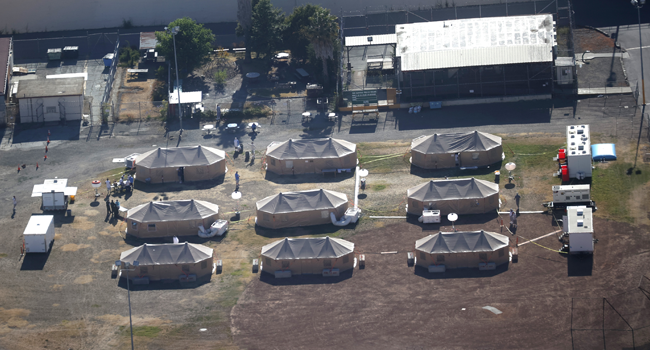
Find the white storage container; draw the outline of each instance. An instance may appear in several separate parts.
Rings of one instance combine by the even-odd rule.
[[[55,232],[54,231],[53,215],[33,215],[30,219],[24,231],[25,253],[44,253],[48,252],[54,239]]]
[[[424,210],[423,213],[423,223],[440,223],[441,219],[440,210]]]
[[[216,236],[221,236],[227,232],[228,228],[228,222],[229,221],[220,219],[220,220],[215,221],[210,227],[210,228],[214,233],[216,231]]]
[[[125,158],[125,166],[130,169],[135,167],[135,161],[137,157],[137,156],[141,155],[139,153],[135,153],[130,155]]]

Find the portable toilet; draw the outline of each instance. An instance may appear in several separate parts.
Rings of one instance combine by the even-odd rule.
[[[114,55],[115,57],[114,53],[107,53],[103,58],[104,65],[105,67],[109,67],[112,66],[113,62],[114,58],[115,59]]]
[[[53,215],[32,215],[24,231],[23,236],[25,251],[25,253],[44,253],[48,252],[55,236]]]

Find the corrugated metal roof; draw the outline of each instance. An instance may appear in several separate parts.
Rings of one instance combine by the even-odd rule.
[[[157,44],[157,40],[155,34],[155,32],[141,32],[140,35],[140,44],[139,49],[142,50],[155,49],[155,48]]]
[[[402,71],[508,64],[540,62],[551,62],[553,58],[553,48],[556,44],[555,39],[555,23],[551,15],[479,18],[396,25],[397,46],[396,55],[401,58],[401,67]]]
[[[385,34],[381,35],[356,36],[345,37],[345,46],[348,47],[378,45],[394,44],[397,43],[397,38],[396,34]],[[372,37],[372,42],[367,41],[369,37]]]
[[[9,55],[11,44],[12,38],[0,38],[0,95],[4,95],[6,92],[5,90],[7,85],[7,81],[9,77]]]

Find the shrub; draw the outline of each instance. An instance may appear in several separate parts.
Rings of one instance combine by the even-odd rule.
[[[127,44],[122,48],[120,53],[119,60],[121,62],[121,66],[132,67],[139,62],[140,58],[140,54],[138,50],[130,46],[129,42],[127,40]]]
[[[165,81],[157,80],[153,83],[152,92],[152,101],[162,101],[168,99],[167,87]]]
[[[226,70],[219,70],[215,72],[213,77],[216,84],[223,85],[227,80],[228,75]]]
[[[155,75],[158,80],[165,82],[167,81],[168,71],[164,66],[160,66],[156,71]]]

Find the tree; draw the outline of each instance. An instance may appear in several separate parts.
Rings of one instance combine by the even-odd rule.
[[[189,73],[204,63],[212,52],[212,43],[215,39],[210,29],[204,28],[202,24],[198,24],[190,18],[184,17],[171,22],[168,26],[169,29],[179,26],[179,31],[176,35],[175,41],[176,47],[176,54],[179,69]],[[158,42],[156,50],[174,65],[174,47],[172,35],[168,30],[161,32],[156,32],[156,38]]]
[[[337,17],[331,15],[329,9],[318,8],[315,12],[309,19],[309,25],[304,28],[304,35],[311,42],[315,55],[322,60],[323,73],[325,84],[329,83],[329,79],[327,67],[327,59],[334,59],[334,48],[338,41],[338,37],[339,27],[337,21]]]
[[[281,43],[281,37],[284,21],[284,15],[279,8],[274,8],[269,0],[260,0],[253,8],[251,29],[250,36],[250,44],[246,43],[254,52],[265,54],[267,57],[280,47]]]
[[[310,25],[310,18],[322,7],[315,5],[307,4],[294,9],[291,15],[286,18],[285,27],[283,34],[283,39],[284,45],[287,49],[291,50],[291,54],[294,59],[306,59],[308,56],[308,51],[307,49],[310,44],[310,40],[305,35],[304,29]]]
[[[252,20],[252,10],[253,8],[251,0],[237,0],[238,6],[237,16],[238,20],[238,24],[236,30],[237,36],[244,36],[247,47],[250,41],[250,36]],[[245,52],[245,60],[250,62],[251,56],[251,50],[247,49]]]

